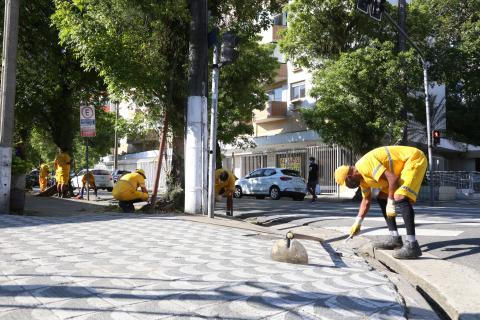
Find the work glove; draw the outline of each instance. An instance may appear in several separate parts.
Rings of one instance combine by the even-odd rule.
[[[349,234],[351,238],[352,237],[356,235],[360,232],[361,228],[361,224],[364,218],[356,216],[355,223],[351,226]]]
[[[386,208],[386,215],[390,218],[395,218],[397,215],[396,211],[396,207],[394,199],[388,198]]]
[[[356,235],[360,232],[361,228],[361,224],[355,223],[351,226],[349,234],[350,234],[351,238],[352,237]]]

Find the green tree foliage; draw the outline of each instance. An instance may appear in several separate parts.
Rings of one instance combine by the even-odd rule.
[[[162,110],[166,108],[169,112],[173,133],[174,154],[180,153],[184,150],[179,140],[183,143],[184,111],[187,95],[188,51],[188,35],[190,19],[187,2],[178,0],[153,2],[144,0],[134,2],[126,0],[81,0],[75,1],[55,0],[57,10],[53,17],[53,22],[59,30],[62,43],[72,50],[85,68],[98,72],[105,80],[111,93],[133,99],[138,105],[147,107],[148,117],[157,121],[157,126],[161,124]],[[215,25],[224,30],[234,30],[242,35],[240,59],[233,65],[223,68],[220,84],[221,95],[219,100],[220,124],[219,139],[225,142],[232,142],[238,135],[250,133],[253,129],[242,121],[251,121],[252,109],[264,107],[265,96],[262,87],[271,80],[276,66],[271,56],[273,49],[256,44],[256,33],[263,27],[270,23],[267,15],[261,13],[273,8],[279,8],[277,1],[231,0],[227,1],[208,1],[212,14],[211,25]]]
[[[363,117],[337,117],[338,113],[334,108],[327,108],[326,97],[332,97],[330,103],[336,105],[344,105],[344,95],[334,96],[332,91],[322,92],[328,89],[327,84],[317,80],[322,76],[332,77],[334,73],[338,72],[334,78],[338,82],[345,83],[357,80],[339,71],[345,69],[358,70],[355,59],[350,61],[350,66],[344,65],[346,57],[341,54],[358,51],[370,46],[373,41],[396,41],[398,32],[385,21],[377,23],[355,9],[356,0],[295,0],[287,8],[289,26],[281,43],[281,48],[292,62],[317,72],[314,91],[319,100],[318,104],[320,117],[312,110],[304,113],[310,117],[305,119],[313,128],[317,128],[324,136],[326,129],[315,123],[322,123],[328,118],[330,127],[357,129]],[[475,0],[459,1],[449,0],[412,0],[409,5],[409,11],[407,15],[407,30],[411,36],[426,53],[427,60],[431,63],[430,80],[447,84],[447,128],[451,135],[464,141],[476,143],[480,140],[480,131],[477,124],[480,119],[479,83],[480,37],[479,1]],[[370,141],[369,130],[359,132],[338,130],[334,139],[335,132],[331,130],[329,141],[351,147],[358,144],[358,139]],[[369,121],[385,124],[383,129],[375,125],[378,137],[386,136],[392,142],[392,128],[389,124],[397,123],[401,113],[397,106],[395,113],[376,114],[375,110],[367,114],[380,117]],[[410,94],[422,91],[420,79],[421,71],[411,73],[408,66],[398,69],[398,77],[404,77]],[[419,101],[402,99],[407,112],[414,114],[415,120],[425,123],[425,113]],[[372,89],[370,81],[352,83],[348,86],[355,92],[367,92]],[[354,100],[349,100],[352,109],[367,107]],[[366,68],[372,75],[368,79],[383,80],[376,76],[376,68]],[[396,8],[387,3],[387,9],[395,19]],[[396,63],[398,58],[397,54],[391,54],[392,63]],[[400,81],[396,78],[388,80],[400,86]],[[433,47],[428,47],[428,39],[433,39]],[[333,71],[337,59],[339,70]],[[381,93],[377,92],[378,96],[390,101]],[[344,92],[343,88],[339,87],[339,92]]]
[[[337,57],[341,53],[355,50],[369,44],[372,39],[387,39],[392,33],[392,29],[387,25],[372,22],[368,17],[356,11],[356,0],[294,0],[286,9],[288,16],[288,27],[284,33],[283,38],[280,42],[281,49],[291,61],[300,66],[312,68],[321,67],[323,60]]]
[[[72,150],[74,138],[79,129],[79,106],[82,102],[87,103],[101,104],[101,98],[104,87],[101,80],[93,72],[85,72],[72,56],[70,52],[58,44],[58,32],[51,25],[50,17],[55,8],[53,2],[49,0],[40,0],[36,1],[22,1],[20,7],[20,16],[17,67],[17,84],[15,114],[15,146],[21,157],[37,165],[42,157],[44,161],[52,160],[43,157],[51,156],[47,150],[39,150],[39,146],[51,145],[50,142],[60,147]],[[42,136],[42,143],[38,144],[38,135]]]
[[[316,106],[311,109],[307,109],[302,112],[307,125],[319,132],[325,141],[332,144],[337,143],[358,153],[364,153],[383,143],[394,143],[401,138],[404,122],[398,115],[400,111],[400,106],[408,102],[401,88],[409,83],[403,83],[399,74],[402,70],[406,71],[408,77],[414,78],[416,73],[421,74],[416,59],[411,51],[401,55],[405,62],[394,52],[394,45],[390,42],[375,42],[368,46],[346,53],[341,53],[337,60],[329,60],[323,69],[316,73],[314,79],[314,87],[310,94],[318,99]]]
[[[431,65],[431,76],[433,80],[447,85],[447,129],[449,134],[462,141],[479,144],[480,138],[480,130],[478,125],[480,118],[480,2],[476,0],[457,1],[449,0],[416,0],[411,2],[408,18],[409,31],[427,53],[427,57]]]

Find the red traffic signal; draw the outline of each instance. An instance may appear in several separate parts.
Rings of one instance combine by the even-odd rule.
[[[441,135],[439,130],[433,130],[432,133],[433,143],[435,146],[441,143],[440,142]]]

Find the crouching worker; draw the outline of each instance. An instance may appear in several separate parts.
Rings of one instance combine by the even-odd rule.
[[[226,216],[233,216],[233,194],[235,190],[235,179],[236,181],[235,175],[231,172],[225,169],[220,168],[215,171],[215,193],[216,201],[220,201],[222,196],[225,196],[227,199],[227,207]]]
[[[148,200],[148,192],[145,186],[145,181],[146,177],[143,169],[136,169],[134,172],[124,175],[118,180],[113,189],[112,194],[115,199],[119,201],[119,207],[126,213],[130,213],[135,211],[133,203],[137,202],[146,201]],[[141,191],[137,190],[140,186]]]
[[[94,175],[90,172],[89,172],[82,176],[82,187],[80,195],[76,198],[79,199],[83,199],[84,191],[85,191],[87,187],[94,190],[95,197],[97,197],[97,187],[96,187]],[[88,181],[88,187],[87,184],[87,179]]]
[[[416,238],[413,205],[416,201],[427,166],[427,160],[423,152],[413,147],[401,146],[387,146],[374,149],[366,154],[353,166],[340,166],[335,172],[335,179],[338,185],[345,185],[350,188],[360,187],[363,198],[355,221],[350,230],[350,237],[360,233],[361,224],[371,205],[371,188],[381,188],[377,200],[390,232],[390,237],[385,241],[373,243],[374,248],[390,250],[395,249],[393,256],[398,259],[414,259],[420,257],[422,253]],[[397,214],[402,214],[407,233],[405,244],[397,231],[396,218]]]
[[[48,165],[44,163],[40,165],[39,178],[40,192],[42,192],[46,190],[48,181],[49,169]]]

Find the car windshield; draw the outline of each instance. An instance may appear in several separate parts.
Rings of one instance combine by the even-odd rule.
[[[110,175],[110,173],[106,170],[92,170],[93,175]]]
[[[289,169],[283,169],[281,170],[282,174],[289,176],[298,177],[300,176],[298,171],[293,170]]]

